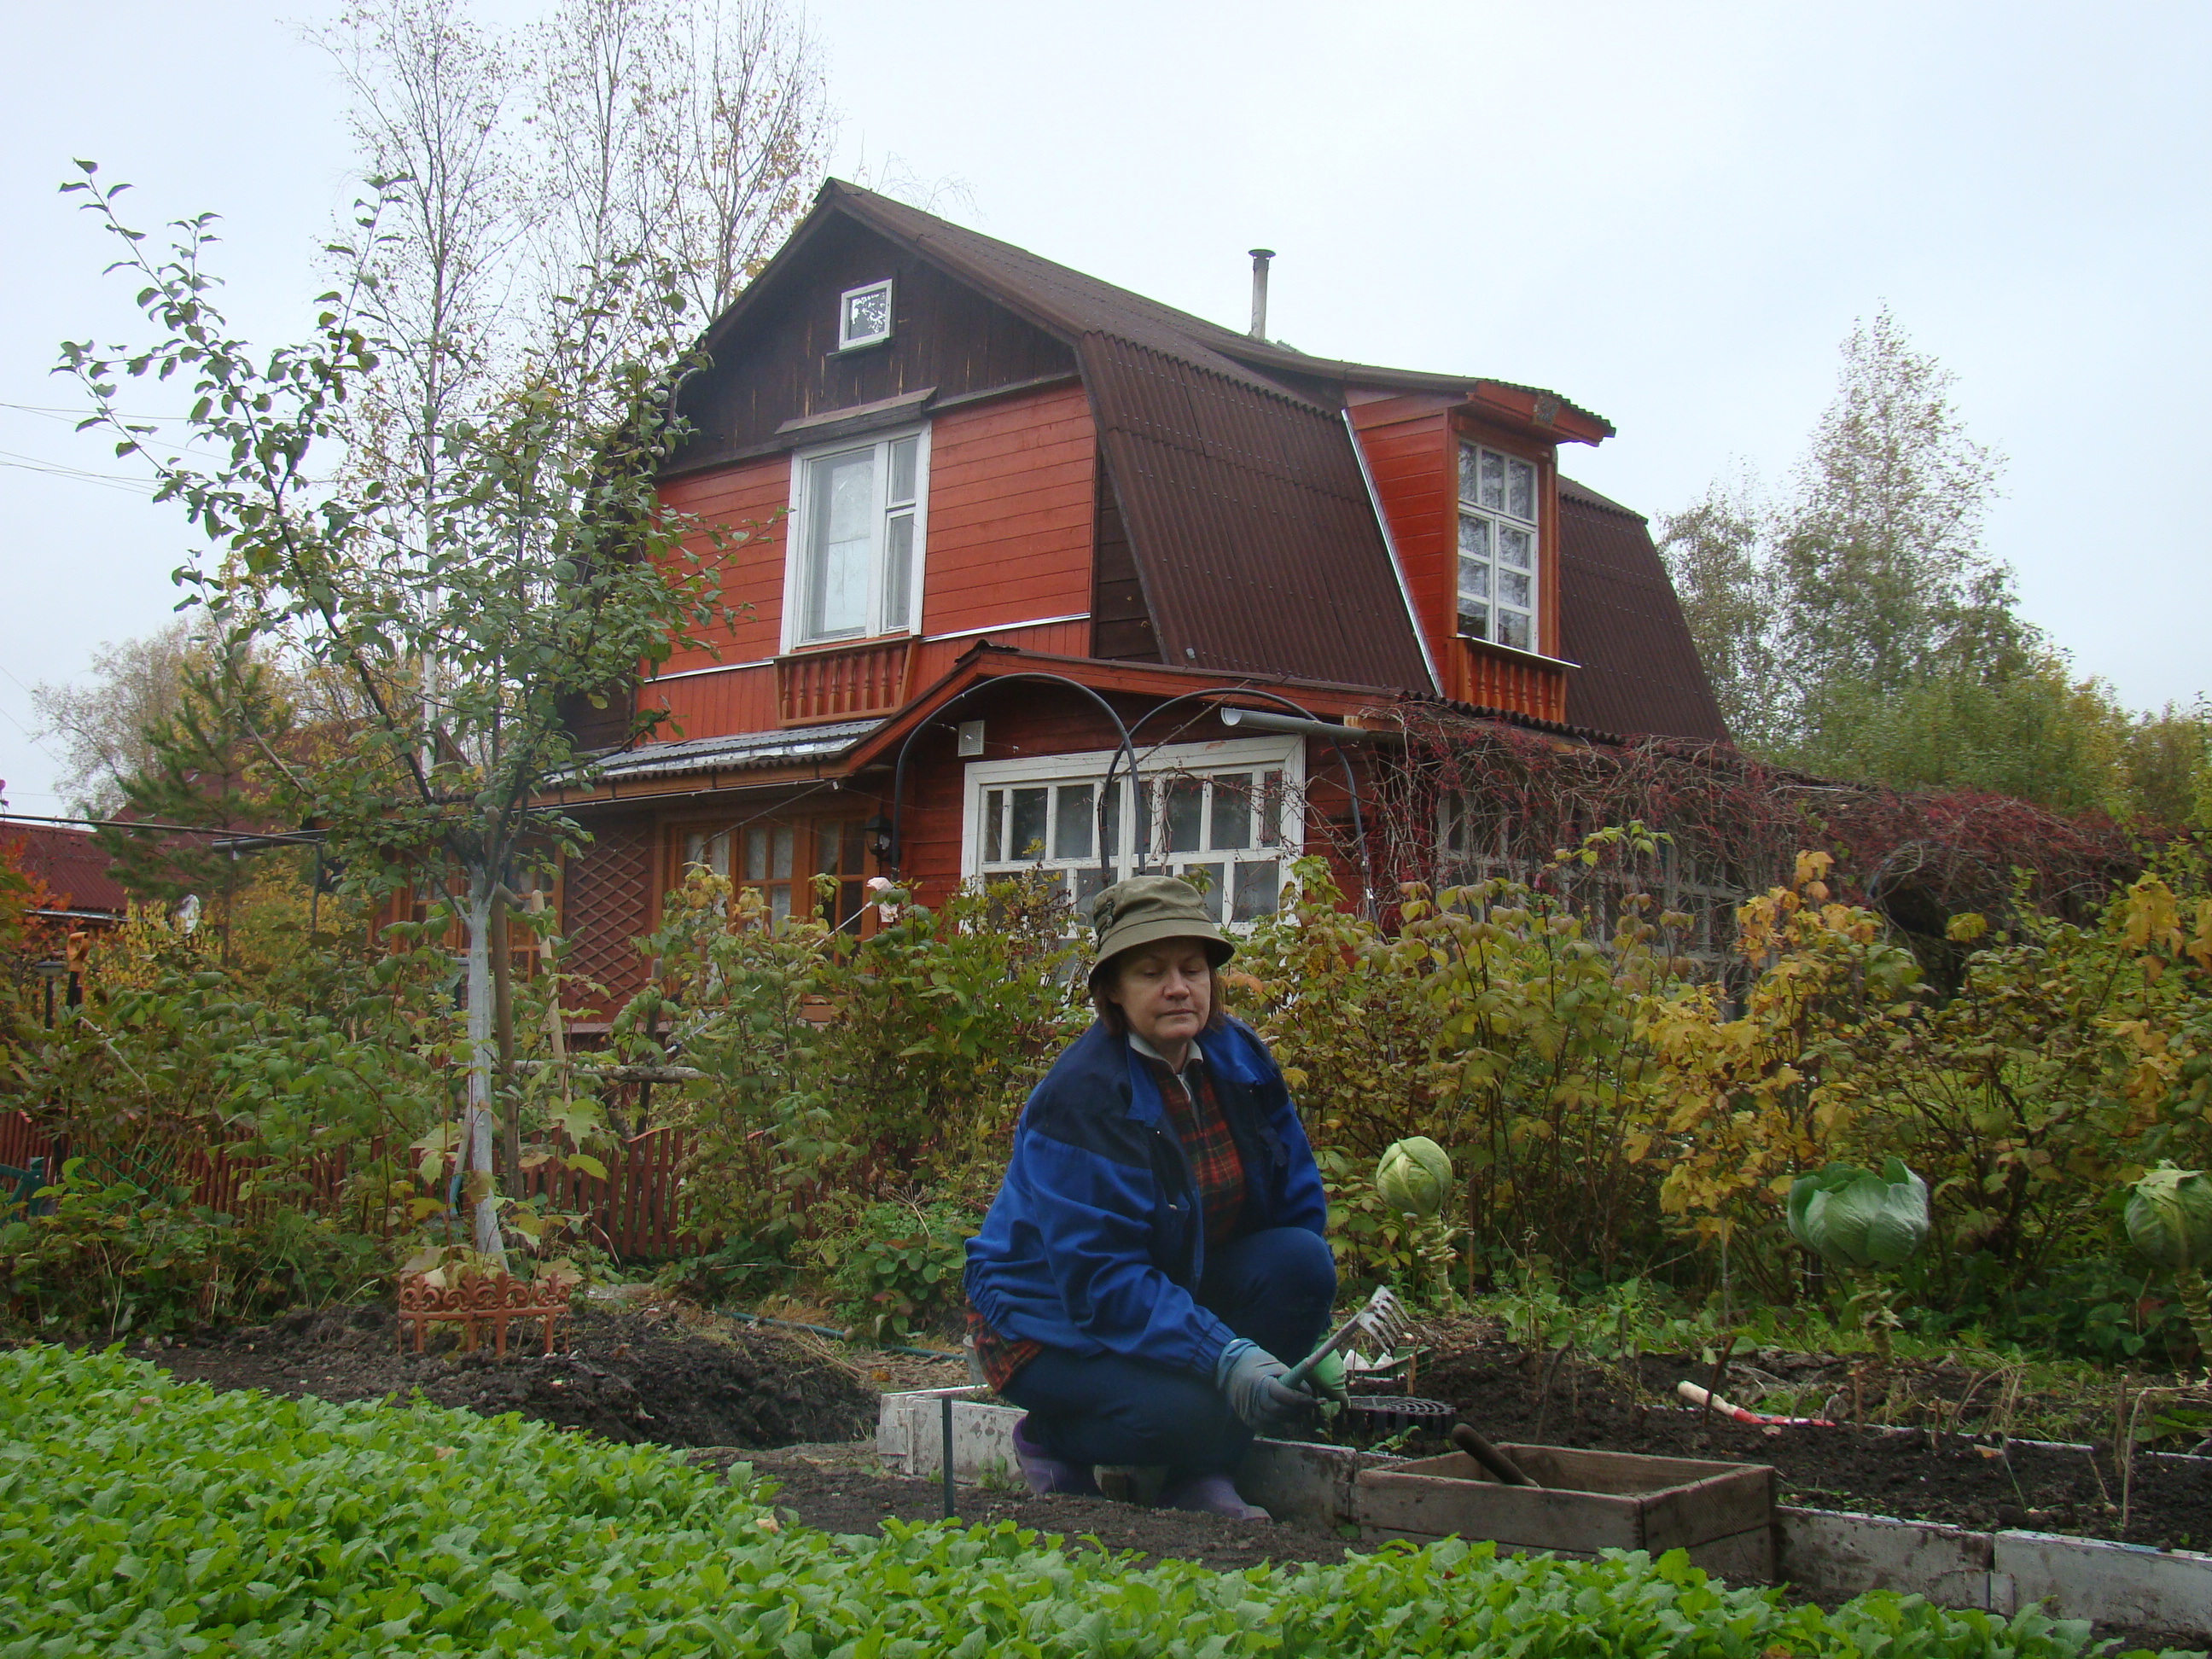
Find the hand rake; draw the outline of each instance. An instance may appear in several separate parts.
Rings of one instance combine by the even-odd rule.
[[[1310,1353],[1284,1374],[1279,1382],[1285,1387],[1296,1387],[1304,1381],[1314,1365],[1329,1353],[1342,1351],[1356,1339],[1364,1337],[1385,1352],[1405,1339],[1410,1329],[1411,1319],[1406,1309],[1387,1287],[1378,1286],[1365,1304]]]

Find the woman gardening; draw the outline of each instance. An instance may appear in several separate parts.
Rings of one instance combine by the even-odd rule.
[[[1088,981],[1098,1018],[1060,1058],[1025,1103],[1001,1187],[969,1253],[965,1279],[977,1357],[996,1392],[1026,1410],[1012,1435],[1018,1463],[1032,1492],[1097,1493],[1094,1466],[1165,1466],[1163,1505],[1243,1519],[1267,1518],[1237,1493],[1231,1474],[1254,1432],[1296,1425],[1316,1409],[1317,1397],[1278,1380],[1322,1337],[1336,1289],[1320,1173],[1278,1067],[1255,1034],[1223,1012],[1216,974],[1235,949],[1208,916],[1199,891],[1180,878],[1144,875],[1105,888],[1092,902],[1097,947]],[[1341,1364],[1324,1362],[1310,1386],[1341,1399]]]

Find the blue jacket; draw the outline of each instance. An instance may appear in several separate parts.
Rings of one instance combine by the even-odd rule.
[[[1024,1105],[1004,1180],[977,1237],[968,1242],[964,1285],[971,1304],[997,1333],[1083,1355],[1106,1352],[1209,1376],[1233,1332],[1194,1298],[1205,1268],[1205,1231],[1188,1165],[1148,1063],[1103,1024],[1096,1024],[1064,1051]],[[1279,1071],[1259,1038],[1240,1022],[1200,1036],[1218,1101],[1236,1139],[1246,1172],[1246,1229],[1296,1226],[1324,1234],[1327,1209],[1317,1165]]]

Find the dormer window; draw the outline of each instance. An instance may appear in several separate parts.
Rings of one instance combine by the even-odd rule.
[[[892,331],[892,280],[886,280],[845,292],[841,295],[839,350],[848,350],[889,341]]]
[[[1457,609],[1459,633],[1528,653],[1538,650],[1536,556],[1539,540],[1537,473],[1533,463],[1477,444],[1464,442],[1460,445]]]

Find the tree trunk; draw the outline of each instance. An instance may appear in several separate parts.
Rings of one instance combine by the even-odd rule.
[[[493,1018],[498,1066],[498,1102],[504,1109],[500,1146],[503,1165],[511,1172],[520,1172],[521,1162],[520,1119],[513,1089],[515,1053],[509,910],[504,896],[495,893],[491,908],[490,949],[493,994]]]
[[[466,1106],[463,1122],[464,1195],[471,1201],[475,1249],[504,1266],[505,1255],[495,1196],[491,1088],[494,1061],[491,945],[494,875],[480,871],[471,876],[467,909],[466,1018],[468,1052]]]

